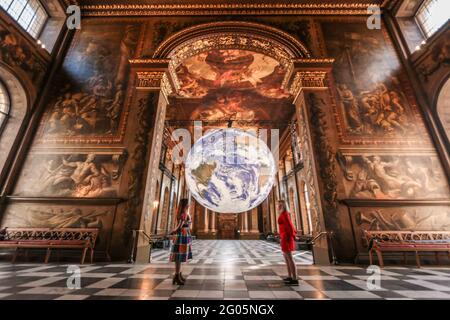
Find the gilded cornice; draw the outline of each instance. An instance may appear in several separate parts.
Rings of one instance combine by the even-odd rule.
[[[240,4],[141,4],[131,4],[125,5],[121,4],[89,5],[82,5],[83,16],[144,16],[181,15],[272,15],[276,14],[281,15],[368,15],[367,8],[378,4],[353,3],[297,4],[293,3],[289,4],[285,3],[259,4],[249,4],[244,3]]]
[[[304,59],[300,58],[301,59],[296,59],[293,61],[295,64],[310,65],[332,65],[335,61],[335,59],[333,58],[308,58]]]
[[[327,75],[327,71],[297,71],[295,75],[291,85],[288,91],[295,97],[298,95],[301,89],[323,89],[328,86],[326,81]]]
[[[163,59],[143,58],[140,58],[136,59],[130,59],[129,62],[132,68],[142,67],[156,69],[154,68],[163,69],[167,69],[168,66],[170,62],[170,59]]]

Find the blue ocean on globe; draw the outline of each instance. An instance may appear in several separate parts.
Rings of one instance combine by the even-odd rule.
[[[275,163],[272,153],[264,142],[253,134],[239,129],[229,128],[210,131],[195,143],[187,156],[185,164],[185,175],[187,184],[194,198],[201,204],[212,211],[222,213],[237,213],[249,211],[257,206],[265,200],[273,187],[276,170]]]

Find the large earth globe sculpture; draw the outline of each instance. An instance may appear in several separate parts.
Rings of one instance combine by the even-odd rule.
[[[239,129],[230,128],[214,130],[206,134],[193,145],[185,161],[185,176],[188,187],[195,199],[202,205],[215,212],[224,213],[239,213],[253,209],[265,200],[273,187],[276,170],[274,158],[271,152],[265,143],[254,135]]]

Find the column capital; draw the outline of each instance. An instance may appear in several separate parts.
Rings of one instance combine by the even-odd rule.
[[[166,98],[167,97],[174,92],[174,88],[173,81],[171,81],[168,70],[170,59],[133,59],[129,60],[131,67],[131,71],[136,74],[136,89],[140,90],[157,91],[161,90]]]
[[[298,59],[294,60],[294,66],[288,88],[290,92],[296,99],[302,89],[312,89],[314,90],[328,88],[328,73],[332,70],[332,66],[335,60],[331,58],[326,58],[316,59],[313,58],[309,59]]]

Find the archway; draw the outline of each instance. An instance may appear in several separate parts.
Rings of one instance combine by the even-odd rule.
[[[440,123],[443,129],[443,135],[445,136],[448,146],[450,146],[450,78],[448,78],[444,84],[439,92],[439,96],[438,97],[436,107],[436,112]]]
[[[326,59],[312,59],[310,53],[302,43],[295,38],[277,29],[260,24],[244,22],[219,22],[195,26],[181,31],[171,36],[160,45],[151,59],[133,61],[138,77],[139,89],[149,88],[150,91],[160,86],[160,95],[152,145],[158,150],[150,159],[151,166],[148,171],[147,190],[152,190],[151,180],[159,169],[157,161],[159,146],[163,144],[162,140],[177,128],[183,127],[194,133],[194,121],[202,121],[202,130],[213,128],[236,126],[245,129],[257,128],[257,135],[263,129],[277,130],[288,132],[288,124],[296,117],[298,97],[304,87],[316,88],[324,86],[325,70],[331,62]],[[260,239],[261,235],[258,220],[258,212],[263,212],[256,209],[246,213],[240,219],[240,237],[244,239]],[[209,216],[203,213],[200,218],[194,217],[195,226],[200,221],[201,227],[193,229],[205,233],[212,232],[213,223],[209,223]],[[275,222],[274,205],[270,205],[265,218]],[[153,74],[158,74],[158,81],[154,82],[149,78]],[[298,203],[293,204],[294,215],[299,212]],[[146,201],[151,201],[152,191],[146,195]]]
[[[30,98],[20,81],[7,66],[5,66],[0,63],[0,83],[2,83],[6,92],[10,110],[9,111],[0,127],[0,182],[6,173],[5,166],[14,155],[12,151],[16,142],[19,131],[23,123],[23,121],[28,111],[29,100]]]

